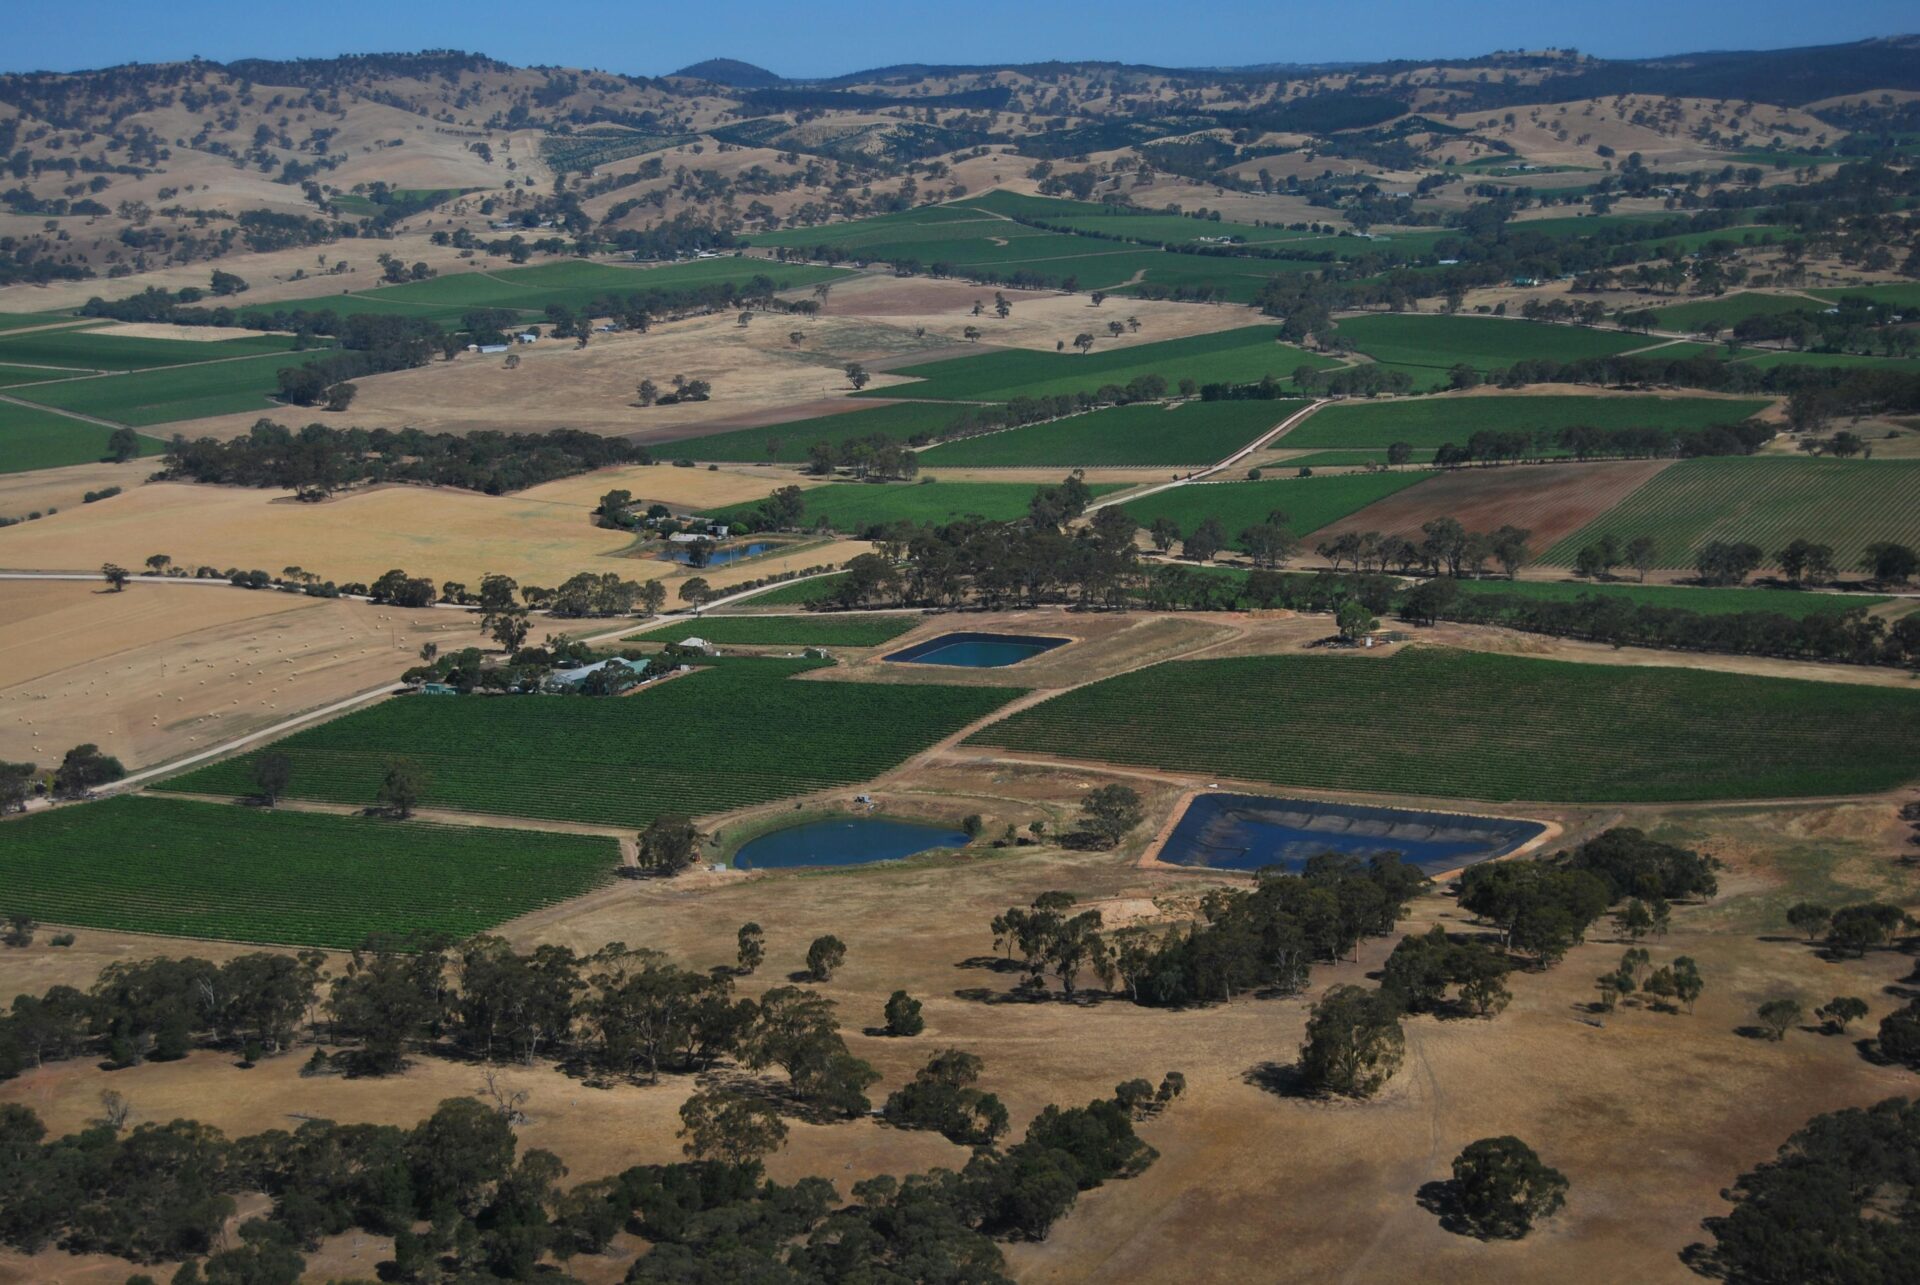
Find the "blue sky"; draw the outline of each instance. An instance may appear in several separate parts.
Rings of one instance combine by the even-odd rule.
[[[977,63],[1075,57],[1182,66],[1466,56],[1502,48],[1571,46],[1604,56],[1638,56],[1709,49],[1771,48],[1830,43],[1920,29],[1920,14],[1909,0],[1850,0],[1819,6],[1800,0],[1547,2],[1536,0],[1220,0],[1098,0],[1090,4],[1042,4],[1027,0],[892,0],[708,0],[704,3],[579,0],[456,0],[452,3],[336,0],[321,5],[274,0],[77,0],[10,5],[0,70],[69,70],[134,61],[295,57],[447,47],[479,51],[512,63],[584,66],[637,74],[661,74],[706,57],[737,57],[795,76],[820,76],[896,62]]]

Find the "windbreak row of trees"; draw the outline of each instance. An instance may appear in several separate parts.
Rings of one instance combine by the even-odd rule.
[[[430,433],[415,429],[336,429],[314,423],[297,430],[261,418],[246,435],[229,440],[174,438],[161,458],[161,473],[168,478],[232,485],[284,488],[318,496],[361,482],[416,482],[501,494],[611,465],[652,463],[650,452],[628,441],[567,428],[538,433]]]
[[[1569,455],[1581,461],[1600,458],[1691,458],[1753,454],[1777,434],[1773,427],[1752,420],[1693,429],[1675,429],[1646,427],[1607,429],[1576,425],[1555,429],[1475,431],[1462,445],[1447,441],[1436,449],[1433,463],[1442,468],[1455,468],[1470,464],[1500,465],[1560,458]],[[1396,462],[1389,447],[1389,463],[1405,463],[1411,456],[1411,448]]]
[[[1570,602],[1543,600],[1515,594],[1457,592],[1449,581],[1434,581],[1400,596],[1402,614],[1419,621],[1443,620],[1491,624],[1532,632],[1613,644],[1864,664],[1920,665],[1920,621],[1910,616],[1888,623],[1863,607],[1846,613],[1793,614],[1763,610],[1714,614],[1640,603],[1595,592]]]

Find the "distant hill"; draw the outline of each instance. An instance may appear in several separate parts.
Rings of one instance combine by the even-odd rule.
[[[702,80],[731,87],[747,89],[770,87],[782,83],[783,77],[762,67],[736,59],[716,58],[695,63],[674,72],[673,76]]]

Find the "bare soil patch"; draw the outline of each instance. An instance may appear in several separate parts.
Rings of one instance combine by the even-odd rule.
[[[1382,499],[1315,533],[1322,539],[1350,532],[1415,535],[1425,522],[1441,517],[1456,517],[1469,531],[1488,531],[1508,523],[1531,530],[1531,546],[1543,550],[1602,514],[1664,469],[1669,461],[1626,461],[1464,469],[1445,473]]]

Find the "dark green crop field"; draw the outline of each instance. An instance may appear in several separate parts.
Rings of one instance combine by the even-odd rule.
[[[1268,375],[1286,381],[1298,366],[1326,369],[1339,363],[1277,342],[1271,326],[1254,326],[1161,342],[1103,349],[1097,344],[1088,354],[1004,350],[906,367],[891,373],[916,377],[923,382],[872,391],[871,395],[938,400],[1007,401],[1015,397],[1094,391],[1106,384],[1124,384],[1137,375],[1159,374],[1175,386],[1184,377],[1200,383],[1253,383]]]
[[[1499,396],[1479,395],[1346,402],[1321,408],[1274,444],[1289,449],[1383,447],[1399,442],[1427,451],[1449,442],[1463,446],[1476,431],[1551,431],[1575,425],[1603,429],[1641,428],[1692,429],[1742,421],[1766,408],[1767,400],[1702,397]]]
[[[1829,304],[1800,294],[1785,295],[1742,291],[1718,297],[1694,300],[1657,309],[1658,327],[1667,330],[1690,331],[1710,323],[1717,323],[1722,329],[1729,329],[1746,317],[1776,315],[1798,311],[1819,313]]]
[[[279,369],[298,366],[314,359],[314,352],[269,354],[232,361],[151,369],[123,374],[68,380],[21,390],[17,395],[37,403],[141,427],[222,414],[283,409],[290,414],[309,413],[311,408],[292,407],[273,400]]]
[[[1827,288],[1807,292],[1817,297],[1835,303],[1845,298],[1864,297],[1875,302],[1907,310],[1920,309],[1920,283],[1907,282],[1859,287]]]
[[[1257,400],[1128,405],[937,445],[921,454],[922,469],[1041,466],[1049,467],[1204,466],[1219,462],[1277,426],[1304,404],[1298,401]]]
[[[1291,530],[1305,536],[1385,497],[1434,476],[1431,472],[1400,472],[1199,484],[1174,488],[1127,503],[1124,507],[1143,527],[1162,517],[1170,518],[1185,535],[1211,516],[1220,520],[1231,548],[1240,531],[1263,522],[1276,510],[1286,513]]]
[[[582,894],[613,878],[621,857],[612,838],[278,811],[159,797],[131,796],[55,809],[7,822],[0,850],[0,880],[8,910],[59,925],[249,942],[352,948],[371,934],[443,934],[464,938],[536,909]]]
[[[1379,362],[1444,371],[1459,363],[1484,372],[1525,359],[1568,361],[1605,356],[1650,346],[1658,342],[1641,335],[1583,327],[1481,317],[1380,314],[1341,319],[1337,331]]]
[[[657,266],[573,260],[492,271],[456,271],[421,281],[341,293],[324,294],[242,309],[242,320],[284,311],[331,311],[343,316],[362,312],[418,316],[457,328],[465,311],[481,307],[510,309],[529,321],[539,321],[549,303],[579,310],[602,297],[730,282],[741,284],[763,274],[784,289],[838,279],[850,274],[833,268],[728,256]]]
[[[0,403],[0,474],[96,462],[105,458],[112,429],[40,410],[9,403]],[[154,455],[165,449],[160,441],[144,437],[140,439],[141,455]],[[18,517],[22,514],[7,513],[0,516]]]
[[[1064,693],[980,730],[967,744],[1262,781],[1281,786],[1506,801],[1645,802],[1839,795],[1888,790],[1920,776],[1920,693],[1844,684],[1755,677],[1676,668],[1614,667],[1418,647],[1386,656],[1283,656],[1166,663]]]
[[[830,595],[846,573],[840,572],[772,586],[732,605],[738,608],[786,607],[803,606],[822,600]]]
[[[663,812],[708,814],[867,780],[998,707],[1019,689],[908,684],[870,684],[796,679],[818,662],[733,659],[625,697],[416,697],[395,699],[296,734],[275,745],[294,762],[290,797],[370,805],[389,763],[400,757],[417,764],[428,778],[421,806],[522,817],[641,827]],[[195,771],[172,783],[184,791],[238,795],[250,792],[250,757]]]
[[[941,524],[972,515],[992,521],[1010,521],[1024,516],[1038,487],[1030,483],[1004,482],[946,482],[931,480],[918,483],[880,484],[839,484],[803,491],[804,521],[809,527],[823,519],[833,531],[860,532],[874,526],[897,522]],[[753,501],[711,511],[720,521],[754,512],[761,502]],[[1120,484],[1094,484],[1090,488],[1097,496],[1123,488]]]
[[[158,339],[120,335],[109,329],[69,329],[9,335],[0,332],[0,363],[54,366],[80,370],[138,370],[290,350],[294,344],[291,336],[273,335],[203,341]]]
[[[885,643],[919,625],[923,617],[904,613],[880,615],[773,616],[705,616],[695,620],[682,620],[621,639],[626,642],[670,642],[694,635],[719,645],[874,647]]]
[[[1892,600],[1886,596],[1850,593],[1827,593],[1779,589],[1654,585],[1626,582],[1489,580],[1458,580],[1457,588],[1462,597],[1502,597],[1535,601],[1574,602],[1585,596],[1619,600],[1638,606],[1685,610],[1705,615],[1767,613],[1799,618],[1817,615],[1840,615],[1849,611],[1870,609]]]

